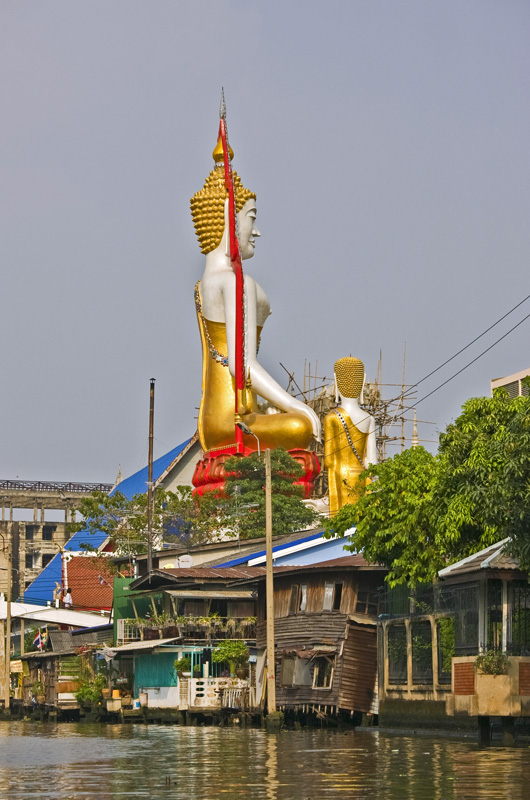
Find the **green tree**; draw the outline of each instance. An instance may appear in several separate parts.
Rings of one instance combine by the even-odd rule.
[[[418,581],[429,580],[435,577],[437,570],[444,566],[444,555],[438,551],[435,531],[432,522],[432,491],[436,480],[438,465],[437,459],[422,447],[407,450],[384,463],[371,466],[363,475],[371,479],[356,503],[346,505],[330,520],[324,523],[329,535],[345,535],[352,527],[356,530],[350,537],[349,549],[362,552],[368,561],[385,565],[389,570],[387,581],[391,586],[402,583],[414,584]]]
[[[224,496],[217,497],[207,492],[203,497],[193,496],[191,487],[180,486],[173,492],[156,489],[154,497],[153,531],[155,548],[165,542],[183,541],[187,543],[210,542],[221,535],[238,536],[243,539],[263,536],[265,532],[265,469],[263,459],[254,454],[248,457],[233,457],[225,462],[227,476]],[[147,552],[147,493],[138,494],[129,499],[117,490],[112,495],[96,492],[82,500],[78,509],[84,519],[73,526],[73,531],[86,531],[85,549],[91,550],[91,535],[103,531],[110,539],[116,552],[123,555],[137,555]],[[317,515],[302,502],[303,488],[292,484],[303,475],[303,470],[285,450],[277,449],[271,452],[273,533],[283,534],[309,527]]]
[[[510,550],[527,570],[530,566],[530,397],[509,398],[506,392],[498,389],[493,398],[473,398],[466,402],[458,419],[441,435],[438,453],[434,456],[420,447],[408,450],[388,461],[371,467],[364,474],[372,479],[356,504],[345,506],[326,526],[330,535],[344,535],[353,525],[356,529],[351,538],[351,549],[363,551],[366,558],[389,567],[387,582],[393,585],[406,583],[410,585],[435,579],[439,568],[507,537],[511,538]]]
[[[221,523],[243,539],[265,536],[265,466],[263,458],[254,453],[247,457],[235,456],[225,462],[227,477],[225,487],[225,497],[219,509]],[[285,534],[309,527],[315,521],[317,514],[303,503],[303,488],[294,484],[303,474],[303,469],[285,450],[278,448],[271,452],[272,524],[274,534]]]
[[[87,537],[83,544],[87,550],[93,549],[91,543],[91,536],[95,533],[102,531],[109,537],[117,553],[135,555],[147,552],[147,494],[138,494],[129,499],[117,491],[110,495],[100,492],[95,492],[81,501],[79,511],[84,519],[72,526],[74,531],[86,531]],[[164,542],[183,541],[188,542],[207,541],[218,528],[218,514],[219,500],[213,497],[193,498],[191,486],[180,486],[173,492],[157,489],[154,494],[154,508],[153,525],[154,547]]]

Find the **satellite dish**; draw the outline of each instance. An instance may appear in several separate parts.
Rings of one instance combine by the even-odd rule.
[[[178,559],[178,567],[183,568],[187,568],[192,566],[193,564],[193,558],[190,554],[185,554]]]

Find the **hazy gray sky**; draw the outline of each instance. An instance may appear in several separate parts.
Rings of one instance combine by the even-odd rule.
[[[381,348],[385,381],[400,382],[404,341],[407,345],[407,382],[419,380],[529,293],[530,5],[527,0],[261,0],[4,0],[0,6],[0,182],[1,334],[3,361],[0,418],[0,478],[113,481],[120,463],[125,476],[146,463],[149,377],[156,377],[155,457],[192,435],[201,392],[200,347],[192,291],[203,264],[189,214],[189,199],[208,175],[217,134],[220,87],[225,87],[234,164],[246,186],[257,192],[261,237],[254,258],[244,264],[268,292],[274,312],[264,331],[261,358],[267,368],[286,386],[280,360],[303,381],[304,360],[318,361],[320,374],[332,374],[334,359],[351,353],[364,359],[369,377],[375,375]],[[529,320],[475,365],[419,406],[418,416],[437,425],[420,427],[420,437],[435,439],[469,396],[489,393],[489,380],[530,366]],[[530,301],[469,351],[420,387],[421,398],[530,311]]]

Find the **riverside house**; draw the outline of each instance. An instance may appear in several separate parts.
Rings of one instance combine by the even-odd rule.
[[[376,630],[380,590],[386,572],[385,568],[367,563],[361,554],[356,554],[315,564],[278,568],[274,570],[274,591],[276,694],[277,707],[289,717],[302,720],[334,718],[359,719],[364,714],[377,715],[377,655]],[[258,578],[256,693],[262,697],[263,691],[266,638],[266,612],[265,579],[263,575]]]
[[[406,587],[388,591],[379,625],[379,693],[382,724],[458,728],[479,726],[487,738],[491,718],[498,718],[508,736],[517,718],[530,717],[530,588],[528,575],[507,551],[507,539],[439,571],[440,583],[419,588],[413,592]]]

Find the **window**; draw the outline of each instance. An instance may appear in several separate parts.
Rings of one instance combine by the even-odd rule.
[[[53,559],[54,558],[54,554],[43,554],[42,557],[42,566],[43,568],[49,564]]]
[[[28,569],[33,569],[33,555],[34,554],[30,553],[25,555],[25,567]]]
[[[281,686],[312,686],[312,678],[308,659],[300,658],[293,656],[284,656],[282,660],[281,671]]]
[[[291,594],[289,610],[289,614],[295,614],[298,608],[298,602],[299,586],[300,585],[296,584],[291,587]]]
[[[25,534],[26,541],[32,541],[34,537],[34,526],[30,525],[26,525]]]
[[[378,612],[378,591],[359,590],[357,594],[356,605],[355,611],[358,613],[362,613],[370,615],[376,615]]]
[[[342,593],[342,583],[326,583],[325,586],[324,600],[323,611],[339,611],[340,609]]]
[[[404,624],[391,625],[387,628],[388,678],[390,684],[407,684],[407,638],[406,629]]]
[[[44,524],[42,531],[42,539],[45,541],[52,541],[53,539],[53,534],[55,531],[55,526],[45,525]]]
[[[432,651],[432,631],[430,622],[426,621],[412,622],[411,639],[412,637],[412,681],[416,684],[432,684],[433,680]]]
[[[289,610],[289,614],[295,614],[299,612],[303,612],[306,610],[307,600],[307,584],[300,585],[296,584],[291,587],[291,594]]]
[[[312,679],[309,660],[302,658],[297,658],[295,663],[294,680],[294,686],[312,686]]]
[[[292,686],[294,681],[295,657],[286,657],[284,656],[282,660],[281,681],[282,686]]]
[[[318,657],[314,659],[313,684],[313,688],[330,689],[332,684],[334,664],[334,659],[327,657]]]

